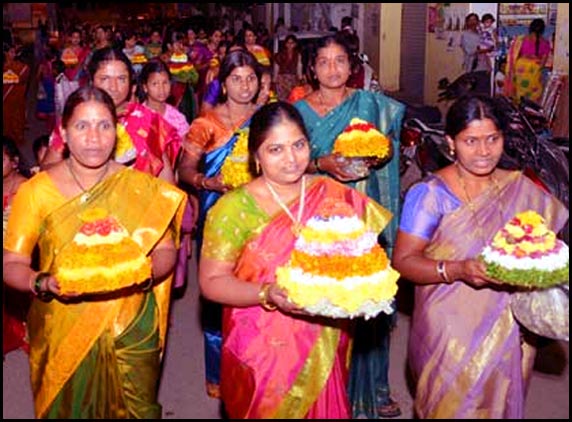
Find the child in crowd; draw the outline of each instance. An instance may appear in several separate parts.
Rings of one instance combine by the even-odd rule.
[[[496,56],[497,38],[496,29],[494,26],[495,19],[491,13],[485,13],[481,19],[480,35],[480,39],[478,47],[479,52],[486,54],[489,60],[490,64],[490,69],[494,69],[494,61]]]
[[[54,73],[55,81],[55,95],[54,93],[56,121],[57,121],[61,118],[63,111],[64,105],[69,95],[79,87],[79,81],[69,79],[65,72],[65,65],[63,61],[59,59],[57,59],[52,62],[52,69]]]

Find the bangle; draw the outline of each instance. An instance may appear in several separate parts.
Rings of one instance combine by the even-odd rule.
[[[320,172],[321,171],[319,165],[319,158],[315,158],[314,160],[314,164],[316,172]]]
[[[145,280],[144,281],[140,286],[141,286],[141,290],[145,292],[151,290],[154,284],[154,279],[152,275],[147,279]]]
[[[45,272],[39,272],[36,276],[34,282],[33,288],[33,292],[41,301],[48,302],[52,300],[54,296],[53,293],[48,290],[42,290],[42,285],[45,279],[49,278],[51,273]]]
[[[206,186],[205,182],[207,179],[206,175],[205,177],[204,175],[201,180],[200,185],[203,190],[207,190],[210,189]]]
[[[451,281],[446,271],[445,262],[443,261],[438,261],[436,267],[437,272],[441,280],[450,285]]]
[[[268,301],[268,292],[271,285],[270,283],[263,283],[260,288],[260,289],[258,293],[258,297],[259,303],[261,307],[268,311],[275,311],[278,307],[274,304],[273,304]]]

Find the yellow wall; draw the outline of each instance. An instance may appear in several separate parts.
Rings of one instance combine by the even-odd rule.
[[[399,90],[400,61],[401,47],[401,25],[402,3],[384,3],[381,5],[380,20],[380,32],[379,36],[380,40],[379,73],[379,79],[381,87],[386,91],[393,92]]]
[[[556,34],[555,45],[554,70],[565,74],[569,74],[569,4],[565,3],[559,3],[557,11]]]
[[[440,16],[452,17],[454,26],[458,17],[460,24],[460,30],[447,30],[440,32],[427,32],[426,47],[426,57],[424,91],[424,99],[426,104],[437,104],[439,90],[437,89],[439,80],[446,77],[451,82],[463,73],[462,67],[463,55],[459,43],[465,16],[470,12],[470,3],[446,3],[450,6],[444,7],[442,3],[428,3],[428,7],[435,7],[441,4]],[[442,112],[446,109],[447,104],[439,103]],[[445,22],[446,27],[449,22]]]

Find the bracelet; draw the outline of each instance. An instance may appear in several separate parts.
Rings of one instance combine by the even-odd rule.
[[[205,181],[208,179],[206,178],[208,177],[204,176],[203,177],[201,180],[200,185],[203,190],[208,190],[210,189],[206,186]]]
[[[45,302],[51,301],[54,297],[53,293],[48,290],[42,290],[42,285],[45,279],[49,277],[51,273],[45,272],[39,272],[36,276],[34,282],[33,288],[32,290],[35,295],[41,300]]]
[[[263,283],[258,293],[258,297],[259,303],[261,307],[268,311],[274,311],[278,308],[277,307],[276,305],[269,302],[268,299],[268,292],[271,285],[270,283]]]
[[[441,280],[450,285],[451,281],[446,271],[445,262],[443,261],[438,261],[436,267],[437,272]]]

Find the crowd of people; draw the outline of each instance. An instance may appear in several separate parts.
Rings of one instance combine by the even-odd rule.
[[[459,99],[447,114],[447,139],[458,161],[414,185],[401,204],[399,179],[400,133],[406,106],[373,88],[358,57],[359,40],[351,28],[351,18],[344,18],[341,30],[316,40],[305,68],[295,33],[286,35],[277,54],[257,36],[265,34],[246,24],[235,36],[223,27],[113,32],[103,24],[94,28],[92,43],[83,28],[72,28],[62,46],[47,46],[38,75],[45,92],[40,116],[46,120],[46,133],[35,145],[37,168],[32,172],[19,171],[17,146],[24,142],[24,102],[29,68],[17,60],[14,48],[5,48],[4,69],[18,75],[4,95],[4,289],[25,292],[27,317],[14,315],[4,306],[4,347],[28,347],[36,417],[43,418],[159,418],[162,410],[157,398],[172,290],[185,284],[191,241],[196,243],[204,340],[206,394],[220,399],[229,418],[389,418],[401,415],[400,405],[392,397],[388,374],[390,339],[397,312],[366,320],[330,319],[311,315],[288,300],[287,292],[276,284],[276,270],[291,253],[298,235],[296,228],[314,216],[319,204],[329,201],[347,204],[379,237],[379,242],[398,271],[417,286],[411,331],[409,361],[416,381],[415,412],[421,418],[521,418],[534,345],[521,341],[520,327],[509,312],[508,296],[474,256],[511,215],[534,203],[555,231],[569,218],[567,209],[521,174],[496,168],[503,150],[503,125],[492,100],[475,96]],[[130,288],[100,294],[64,293],[57,278],[59,251],[77,235],[82,215],[102,207],[130,232],[151,264],[152,278],[134,281]],[[388,160],[369,159],[358,172],[354,160],[334,152],[334,142],[355,117],[371,123],[391,141]],[[503,317],[503,331],[485,351],[479,346]],[[454,310],[467,301],[483,304],[478,313],[460,314]],[[235,181],[224,171],[229,161],[247,166]],[[480,237],[461,242],[479,227]],[[7,96],[17,97],[7,108]]]

